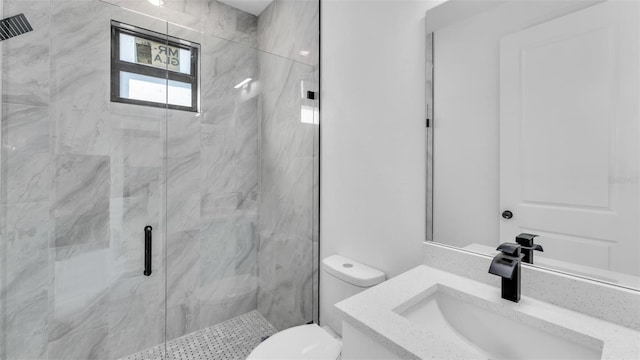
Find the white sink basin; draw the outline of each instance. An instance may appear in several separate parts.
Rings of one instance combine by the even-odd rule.
[[[479,358],[502,359],[602,359],[603,341],[537,318],[515,314],[512,309],[441,284],[436,284],[427,289],[420,295],[394,309],[395,312],[426,331],[435,333],[460,347],[466,353],[477,353]]]
[[[501,298],[500,288],[427,266],[422,265],[336,304],[335,309],[343,319],[343,359],[375,358],[380,359],[491,359],[495,360],[538,359],[601,359],[605,360],[640,359],[640,332],[636,330],[523,295],[518,304]],[[577,296],[569,288],[564,296]]]

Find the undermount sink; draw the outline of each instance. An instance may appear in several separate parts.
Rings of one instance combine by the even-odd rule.
[[[548,291],[564,291],[562,296],[573,297],[559,302],[570,306],[565,307],[523,294],[518,303],[502,299],[500,287],[455,274],[425,265],[421,265],[336,304],[335,309],[342,318],[343,342],[342,359],[370,358],[383,359],[482,359],[505,360],[528,359],[600,359],[605,360],[640,359],[640,330],[571,309],[575,302],[584,301],[584,289],[591,285],[586,283],[564,282],[569,285],[565,289],[554,288]],[[628,307],[629,316],[636,316],[635,310]],[[496,280],[486,274],[487,280]]]
[[[429,333],[434,333],[468,353],[477,353],[479,358],[496,359],[601,359],[604,345],[602,341],[561,326],[522,314],[516,314],[511,308],[469,294],[441,284],[435,284],[410,301],[394,309],[393,311]]]

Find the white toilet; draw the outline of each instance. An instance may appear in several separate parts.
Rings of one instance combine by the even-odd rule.
[[[328,325],[323,328],[315,324],[297,326],[281,331],[265,340],[252,351],[246,360],[277,359],[294,359],[335,360],[339,358],[342,344],[338,337],[341,332],[341,322],[334,314],[322,314]],[[324,280],[322,297],[327,299],[330,304],[334,304],[340,301],[378,284],[385,280],[385,274],[379,270],[364,265],[339,255],[332,255],[322,260],[322,270],[328,274]]]

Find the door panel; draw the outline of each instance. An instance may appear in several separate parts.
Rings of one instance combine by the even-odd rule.
[[[583,265],[636,275],[640,274],[637,260],[638,250],[638,45],[638,4],[630,2],[606,2],[502,38],[500,49],[500,125],[501,153],[500,157],[501,207],[515,212],[512,220],[501,219],[501,241],[512,241],[519,232],[530,232],[541,236],[537,241],[545,248],[544,256]]]

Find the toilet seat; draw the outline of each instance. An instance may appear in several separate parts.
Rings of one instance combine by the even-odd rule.
[[[336,360],[340,354],[341,346],[341,342],[333,337],[319,326],[315,324],[309,324],[290,328],[279,332],[265,340],[252,351],[246,360],[279,359],[303,359],[326,360]]]

